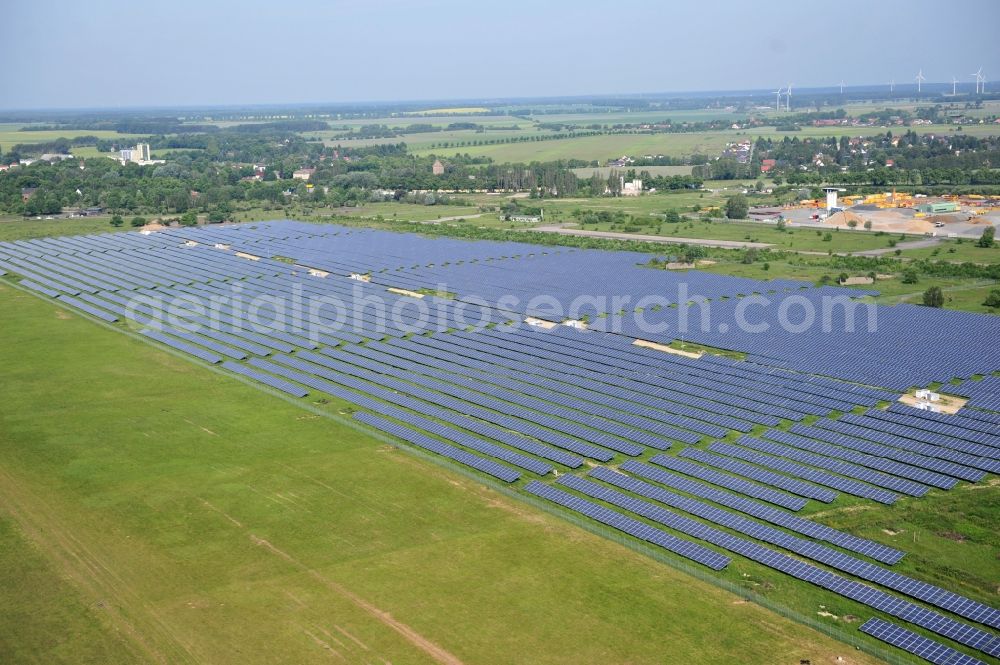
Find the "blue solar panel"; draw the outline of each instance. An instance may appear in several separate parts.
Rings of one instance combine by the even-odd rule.
[[[762,434],[765,438],[830,457],[844,460],[911,480],[915,482],[943,489],[951,489],[958,482],[955,478],[918,467],[849,448],[832,445],[818,440],[820,436],[809,437],[802,435],[824,431],[810,428],[806,426],[794,426],[792,431],[769,430]],[[831,432],[827,435],[839,436]]]
[[[853,426],[833,420],[820,420],[815,423],[815,427],[797,424],[792,426],[789,431],[796,434],[807,436],[858,451],[902,462],[912,466],[930,470],[958,479],[968,480],[974,482],[983,478],[986,474],[981,471],[943,460],[878,443],[870,439],[859,438],[858,433]]]
[[[884,642],[897,647],[937,665],[986,665],[982,661],[909,630],[883,620],[873,617],[860,626],[859,630]]]
[[[755,452],[744,447],[716,441],[708,447],[709,451],[737,458],[821,485],[839,490],[846,493],[891,505],[899,498],[898,494],[877,488],[851,479],[845,478],[814,469],[776,456]],[[749,437],[742,437],[738,442],[755,441]]]
[[[876,542],[840,531],[731,492],[714,488],[703,484],[634,460],[628,460],[619,466],[620,470],[667,486],[736,510],[792,531],[837,545],[845,549],[865,555],[884,563],[894,564],[904,556],[903,552]]]
[[[1000,623],[1000,612],[985,605],[924,582],[911,578],[811,541],[713,506],[704,502],[667,491],[606,468],[597,468],[588,473],[590,477],[681,510],[713,523],[775,545],[836,569],[900,592],[975,621],[992,626]],[[560,481],[573,487],[577,480],[575,476],[563,476]]]
[[[309,393],[297,385],[261,372],[256,371],[244,366],[231,361],[225,361],[222,366],[226,369],[250,378],[258,382],[296,397],[305,397]]]
[[[701,545],[681,539],[622,514],[537,481],[532,481],[524,488],[527,492],[556,503],[611,527],[645,541],[657,545],[674,553],[697,562],[714,570],[720,570],[729,564],[729,558]]]
[[[926,421],[896,413],[886,412],[879,409],[873,409],[866,412],[861,418],[868,421],[870,427],[881,427],[885,432],[937,446],[941,446],[973,455],[993,459],[1000,455],[1000,450],[988,444],[977,443],[945,433],[927,429]],[[934,429],[952,429],[939,426]],[[921,426],[914,426],[915,422]]]
[[[775,569],[921,626],[936,633],[993,655],[1000,652],[1000,639],[987,632],[859,582],[854,581],[782,553],[699,522],[576,476],[563,475],[558,482],[586,495],[629,510],[639,515],[753,560]]]
[[[41,293],[49,297],[55,297],[60,294],[56,291],[27,279],[22,279],[19,284],[34,291]]]
[[[976,464],[993,462],[988,460],[938,446],[931,445],[885,432],[881,426],[859,418],[850,413],[837,420],[820,420],[815,423],[816,426],[832,430],[858,438],[864,439],[921,455],[948,461],[953,471],[947,472],[951,475],[975,482],[985,477],[985,472]]]
[[[917,497],[924,496],[929,489],[926,485],[906,480],[833,458],[815,454],[791,447],[752,437],[744,436],[737,440],[740,445],[762,452],[767,453],[838,473],[838,474],[863,481],[867,483]]]
[[[836,498],[837,493],[822,487],[777,473],[721,455],[717,455],[694,448],[686,448],[678,454],[682,457],[710,465],[728,472],[788,491],[803,497],[810,498],[827,503],[831,502]]]
[[[80,299],[65,295],[60,295],[56,298],[62,302],[91,315],[106,322],[112,323],[118,321],[118,317],[110,313],[105,309],[93,306]]]
[[[213,364],[222,362],[222,358],[205,350],[176,339],[155,330],[150,329],[146,329],[139,332],[143,335],[178,350]]]
[[[446,444],[408,428],[377,416],[362,412],[353,415],[358,420],[387,433],[402,439],[419,447],[441,455],[506,482],[513,482],[519,479],[520,474],[516,471],[496,462],[482,458],[459,448]]]
[[[446,384],[430,379],[423,381],[416,377],[408,377],[418,385],[378,374],[370,370],[337,360],[328,355],[314,354],[310,352],[298,352],[298,357],[321,366],[364,379],[385,387],[391,388],[481,419],[583,456],[606,462],[614,457],[606,450],[583,443],[556,430],[563,426],[559,422],[547,417],[512,408],[504,413],[489,410],[504,408],[502,404],[484,397],[478,398],[468,391],[452,390]],[[424,386],[445,392],[434,392],[423,387]]]
[[[741,478],[714,470],[686,460],[662,455],[657,455],[650,459],[650,462],[708,482],[721,487],[725,487],[739,493],[766,501],[773,504],[797,511],[804,507],[808,501],[796,496],[792,496]]]

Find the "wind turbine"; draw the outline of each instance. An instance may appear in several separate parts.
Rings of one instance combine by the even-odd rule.
[[[792,90],[792,85],[790,82],[787,87],[786,94],[786,111],[790,112],[790,101]]]
[[[894,86],[895,82],[894,79],[891,79],[889,83],[890,90],[890,94],[893,94],[894,90]]]
[[[842,80],[839,85],[840,87],[840,94],[843,95],[845,86],[845,82]]]
[[[922,83],[926,80],[922,73],[922,67],[918,72],[917,76],[914,78],[917,82],[918,89],[917,91],[919,95],[921,92]]]
[[[982,92],[985,92],[985,78],[982,74],[982,67],[975,73],[971,75],[975,77],[976,87],[976,94],[980,94],[982,86]]]
[[[780,98],[784,91],[783,89],[779,87],[779,89],[775,92],[776,96],[776,111],[780,111]]]
[[[953,74],[953,82],[952,80],[953,86],[953,90],[952,97],[956,96],[957,84],[958,80]]]

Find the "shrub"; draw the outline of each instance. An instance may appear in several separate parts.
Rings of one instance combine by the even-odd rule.
[[[749,205],[745,196],[739,194],[727,199],[725,210],[726,217],[730,219],[745,219],[749,211]]]
[[[988,226],[983,232],[977,243],[977,247],[990,248],[994,246],[995,230],[993,226]]]
[[[930,307],[939,308],[943,306],[944,302],[944,296],[940,287],[936,286],[932,286],[925,291],[923,295],[923,305]]]

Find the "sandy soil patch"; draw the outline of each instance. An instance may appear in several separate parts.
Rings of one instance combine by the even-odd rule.
[[[524,321],[526,324],[546,329],[550,329],[554,328],[558,325],[557,323],[531,317],[527,317]]]
[[[401,295],[418,298],[424,298],[424,294],[404,289],[393,287],[388,287],[387,291]]]
[[[669,353],[695,359],[701,358],[704,353],[703,351],[693,352],[676,349],[669,346],[660,344],[646,340],[637,339],[633,343],[633,345]]]
[[[968,399],[958,397],[945,394],[941,394],[940,400],[936,402],[930,402],[943,414],[952,415],[958,412],[968,401]],[[924,400],[920,400],[914,394],[905,394],[900,396],[899,402],[915,407],[919,404],[924,404],[929,403]]]

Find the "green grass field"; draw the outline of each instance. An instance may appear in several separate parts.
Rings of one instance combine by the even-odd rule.
[[[660,154],[673,157],[685,157],[695,154],[717,156],[727,143],[742,140],[746,138],[771,137],[779,140],[783,137],[815,138],[849,136],[867,136],[891,130],[898,132],[906,128],[806,127],[796,132],[780,132],[771,126],[750,130],[725,130],[693,133],[615,134],[478,146],[463,146],[455,148],[428,148],[418,143],[408,143],[415,154],[451,154],[458,153],[489,157],[498,162],[551,161],[561,159],[605,160],[624,155],[638,156],[650,154]],[[952,125],[926,125],[912,128],[919,134],[947,134],[956,131]],[[976,136],[987,136],[996,134],[996,128],[988,124],[963,127],[963,133]],[[477,140],[483,136],[470,133],[464,140]]]
[[[354,429],[92,323],[0,282],[5,341],[0,350],[0,535],[0,589],[0,649],[15,662],[296,662],[490,663],[503,662],[568,663],[723,662],[736,651],[745,663],[833,662],[835,655],[848,654],[850,664],[875,660],[777,615],[507,497],[447,469],[391,447]]]
[[[797,228],[780,231],[770,224],[748,222],[744,223],[736,222],[691,220],[678,223],[660,223],[650,227],[643,227],[638,233],[671,237],[713,240],[728,240],[767,243],[773,245],[772,250],[808,251],[813,252],[853,252],[887,247],[889,240],[898,236],[881,236],[868,232],[830,231],[830,241],[824,241],[827,231],[808,228]],[[604,231],[617,230],[608,224],[596,224],[580,228]]]
[[[615,134],[501,144],[432,149],[414,145],[413,152],[417,154],[451,154],[458,153],[489,157],[498,162],[515,162],[550,161],[562,159],[603,160],[624,155],[636,155],[659,154],[675,157],[681,157],[696,154],[717,155],[728,142],[743,138],[737,131],[729,132],[660,134]],[[469,140],[483,137],[479,135]]]
[[[128,230],[127,226],[117,230],[110,225],[110,216],[105,216],[65,219],[24,219],[20,217],[0,217],[0,242],[23,239],[112,232],[118,230]]]
[[[6,123],[0,126],[0,151],[7,152],[15,145],[48,142],[60,138],[72,139],[81,136],[94,136],[98,138],[118,140],[125,142],[138,138],[138,135],[124,134],[109,130],[73,130],[67,129],[32,131],[21,131],[22,125]]]
[[[635,167],[635,171],[646,171],[655,176],[690,175],[692,171],[693,167],[689,166],[643,166],[641,167]],[[571,169],[578,178],[587,178],[592,176],[596,172],[602,177],[607,178],[613,170],[623,173],[629,169],[625,168],[613,169],[610,167],[588,167],[584,168]]]

